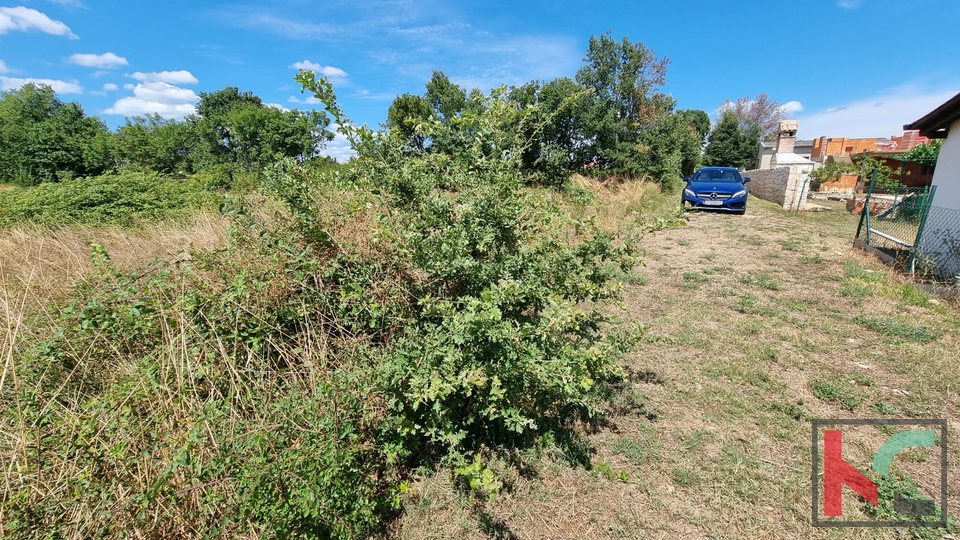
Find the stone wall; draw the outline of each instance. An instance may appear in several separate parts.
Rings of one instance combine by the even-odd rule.
[[[810,167],[805,165],[792,165],[772,169],[744,171],[743,176],[751,178],[751,182],[747,186],[751,194],[759,198],[778,204],[783,208],[789,210],[798,210],[805,201],[809,183],[809,175]]]

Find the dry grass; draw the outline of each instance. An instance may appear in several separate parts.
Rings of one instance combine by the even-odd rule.
[[[146,224],[134,230],[85,226],[51,228],[33,225],[25,225],[4,230],[0,238],[0,299],[5,307],[0,312],[6,326],[23,315],[24,310],[37,312],[47,308],[51,303],[63,299],[65,294],[93,270],[91,244],[101,244],[119,269],[132,268],[144,265],[159,257],[172,260],[192,249],[209,249],[225,242],[227,221],[222,215],[202,212],[189,221],[179,220]]]
[[[655,183],[631,179],[611,178],[602,180],[574,174],[571,178],[572,185],[590,192],[594,195],[597,221],[602,231],[613,232],[622,230],[624,224],[654,216],[660,216],[668,213],[678,206],[678,200],[663,193],[661,187]]]

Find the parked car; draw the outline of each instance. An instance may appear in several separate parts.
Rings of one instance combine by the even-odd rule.
[[[681,208],[707,209],[733,212],[740,214],[745,214],[748,194],[745,183],[750,181],[750,177],[742,177],[738,169],[730,167],[704,167],[697,170],[693,177],[686,177],[687,184],[683,190],[681,198]]]

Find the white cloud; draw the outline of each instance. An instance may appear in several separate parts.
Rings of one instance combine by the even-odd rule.
[[[341,163],[348,162],[350,158],[355,156],[356,152],[351,148],[348,140],[341,133],[336,133],[335,138],[331,141],[327,142],[325,148],[320,151],[321,155],[332,157]]]
[[[162,82],[150,82],[136,85],[134,89],[134,95],[139,99],[156,102],[174,104],[180,103],[195,102],[200,98],[190,89],[182,88]]]
[[[12,30],[26,31],[35,30],[50,34],[66,36],[72,39],[80,39],[70,29],[67,25],[60,21],[52,20],[46,15],[34,9],[19,6],[17,7],[0,7],[0,34],[4,34]]]
[[[140,81],[149,83],[152,82],[159,82],[173,84],[196,84],[200,81],[188,71],[184,70],[174,71],[150,72],[146,73],[142,72],[136,72],[129,76]]]
[[[64,6],[80,8],[86,7],[81,0],[48,0],[54,3],[59,4]]]
[[[190,114],[194,114],[196,111],[195,105],[189,103],[171,104],[145,101],[132,97],[126,97],[119,100],[110,108],[103,111],[106,114],[114,114],[126,116],[140,116],[153,113],[156,113],[165,118],[169,119],[173,118],[180,119]]]
[[[885,137],[902,134],[903,126],[920,118],[956,94],[959,88],[944,90],[920,89],[912,85],[890,88],[877,95],[833,107],[806,115],[799,115],[799,137],[809,139],[822,136],[862,138]]]
[[[295,96],[291,96],[287,101],[291,103],[310,104],[319,104],[323,102],[316,97],[310,96],[302,98],[299,98]]]
[[[265,106],[268,107],[274,108],[282,112],[288,112],[291,110],[287,108],[280,104],[274,103],[266,103]]]
[[[319,71],[322,66],[309,60],[303,60],[305,61],[296,62],[290,65],[289,68],[294,69],[298,69]]]
[[[66,60],[70,63],[82,66],[109,69],[125,65],[129,65],[127,59],[110,52],[108,52],[100,55],[96,54],[73,54]]]
[[[304,60],[290,65],[289,68],[296,69],[311,70],[315,72],[319,75],[325,76],[329,79],[346,79],[349,74],[342,69],[332,66],[325,66],[308,60]]]
[[[129,83],[127,83],[123,85],[123,88],[129,90],[133,90],[136,86],[136,85]]]
[[[2,60],[0,60],[0,74],[6,73],[10,72],[10,70]]]
[[[104,84],[101,90],[102,91],[106,92],[107,91],[115,91],[119,89],[118,85],[117,85],[113,83],[107,83],[105,84]]]
[[[4,76],[0,76],[0,89],[5,91],[17,89],[29,83],[33,83],[39,85],[48,85],[58,94],[80,94],[83,90],[81,86],[75,81],[66,81],[49,79],[27,78],[13,78]]]
[[[196,111],[194,103],[200,99],[192,90],[179,87],[162,82],[147,82],[134,86],[134,96],[121,98],[111,107],[102,112],[106,114],[114,114],[128,116],[134,116],[155,113],[159,114],[165,118],[181,118]]]
[[[838,0],[838,6],[844,9],[854,9],[860,6],[862,0]]]
[[[803,111],[804,107],[801,102],[793,100],[795,101],[789,101],[785,103],[781,106],[781,110],[786,114],[789,115]]]

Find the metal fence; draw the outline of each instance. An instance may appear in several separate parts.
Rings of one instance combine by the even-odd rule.
[[[878,185],[875,170],[863,200],[855,200],[853,211],[859,213],[860,217],[854,242],[855,246],[876,254],[887,263],[893,264],[905,272],[912,273],[916,271],[918,247],[922,240],[935,193],[935,186],[918,187],[907,187],[898,183],[894,185]],[[930,249],[927,253],[933,254],[934,250]]]
[[[922,236],[917,243],[915,262],[915,271],[921,277],[939,281],[947,281],[952,282],[960,286],[960,210],[931,206],[922,232]]]

